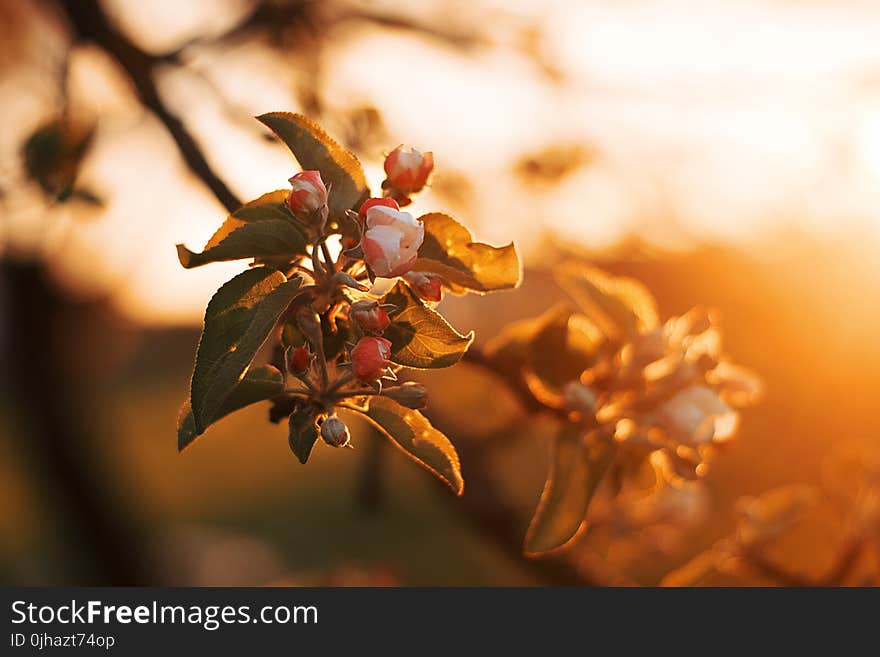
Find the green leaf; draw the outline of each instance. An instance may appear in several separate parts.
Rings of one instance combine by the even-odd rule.
[[[392,342],[392,352],[391,361],[400,365],[416,368],[439,368],[451,366],[460,360],[474,339],[473,331],[466,336],[459,333],[439,314],[426,306],[405,283],[399,282],[382,299],[381,303],[392,304],[398,308],[391,314],[392,324],[385,330],[384,337]]]
[[[306,254],[306,246],[310,240],[308,230],[289,213],[284,202],[287,195],[286,190],[279,190],[264,195],[244,206],[229,216],[208,242],[202,253],[196,253],[181,244],[177,245],[178,257],[182,267],[191,268],[214,262],[251,258],[268,258],[282,256],[292,257]]]
[[[586,517],[590,502],[611,462],[614,452],[612,437],[594,432],[585,438],[580,428],[573,424],[566,424],[561,430],[554,444],[550,471],[537,509],[529,527],[525,541],[526,554],[539,554],[563,547],[586,528]]]
[[[284,388],[283,376],[279,370],[270,365],[264,365],[249,370],[233,389],[209,423],[211,424],[231,413],[254,403],[269,399],[282,393]],[[178,448],[181,452],[187,447],[202,433],[197,430],[189,399],[188,398],[182,407],[178,422]]]
[[[628,341],[640,333],[650,331],[657,327],[659,322],[655,300],[649,291],[639,282],[630,278],[613,276],[595,268],[580,264],[572,265],[558,269],[557,279],[562,288],[584,309],[589,316],[609,338],[620,341]]]
[[[455,494],[460,496],[463,492],[464,482],[461,475],[459,458],[454,447],[447,437],[432,426],[428,420],[418,411],[405,408],[387,397],[378,396],[370,398],[369,408],[365,415],[371,422],[399,448],[411,458],[448,484]]]
[[[330,189],[329,204],[330,218],[339,219],[344,216],[346,210],[360,205],[370,194],[367,182],[362,168],[356,157],[333,140],[319,125],[302,115],[284,112],[273,112],[257,117],[261,122],[272,130],[289,148],[304,170],[318,170],[324,182]]]
[[[254,268],[240,274],[222,286],[210,301],[206,310],[204,330],[200,339],[191,386],[191,404],[197,433],[203,432],[222,407],[223,403],[243,376],[260,347],[264,343],[278,319],[296,296],[300,285],[300,278],[288,280],[279,272],[264,268]]]
[[[472,241],[471,233],[453,218],[442,213],[431,213],[420,217],[425,227],[425,239],[419,251],[414,270],[432,272],[440,275],[455,287],[478,292],[484,292],[517,287],[521,279],[521,266],[513,243],[502,247],[496,247]]]
[[[289,417],[289,432],[288,441],[291,449],[301,463],[304,464],[308,461],[311,451],[318,437],[318,433],[315,421],[316,418],[314,412],[301,408],[295,410]]]
[[[295,220],[293,216],[288,209],[286,202],[290,189],[282,189],[266,193],[254,200],[247,203],[233,213],[231,217],[245,223],[275,220]]]

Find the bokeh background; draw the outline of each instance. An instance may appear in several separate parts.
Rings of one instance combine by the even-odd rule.
[[[501,585],[565,583],[563,574],[518,557],[516,548],[409,462],[368,435],[355,451],[318,449],[306,468],[289,454],[283,428],[267,423],[262,405],[223,420],[185,454],[177,455],[175,433],[206,301],[243,263],[223,263],[186,271],[176,262],[175,243],[201,247],[225,215],[223,193],[246,200],[285,186],[297,165],[252,116],[277,109],[307,113],[358,155],[376,187],[384,153],[403,141],[434,152],[437,165],[431,188],[417,199],[414,210],[448,209],[490,244],[516,240],[527,268],[523,288],[481,299],[448,297],[441,308],[459,330],[475,329],[482,344],[510,320],[538,314],[562,296],[551,280],[561,252],[640,279],[656,294],[663,317],[701,305],[719,310],[728,354],[761,374],[767,391],[761,404],[744,412],[739,438],[714,463],[695,519],[673,537],[647,532],[579,547],[576,560],[603,571],[606,582],[655,584],[669,570],[733,531],[737,499],[790,483],[824,484],[828,460],[841,450],[879,451],[880,331],[880,5],[870,0],[715,0],[318,2],[235,0],[73,0],[66,2],[1,0],[0,5],[0,431],[0,581],[12,584],[372,584]],[[509,428],[516,406],[492,381],[463,365],[432,377],[433,416],[453,436]],[[525,423],[491,464],[524,533],[546,465],[547,431],[538,421]],[[82,158],[70,157],[75,192],[59,201],[22,154],[34,133],[60,119],[67,139],[93,131]],[[819,574],[833,562],[845,529],[841,513],[818,513],[778,546],[776,557],[795,570]],[[758,576],[720,583],[771,583]]]

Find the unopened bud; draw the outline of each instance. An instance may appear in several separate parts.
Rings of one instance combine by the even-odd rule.
[[[377,301],[364,299],[356,302],[351,305],[350,316],[353,321],[357,323],[362,330],[368,333],[380,334],[390,325],[390,319],[387,313],[380,305]]]
[[[306,347],[289,348],[286,353],[287,367],[290,372],[297,375],[301,375],[308,371],[311,364],[312,355]]]
[[[350,442],[350,434],[348,428],[344,422],[335,415],[330,415],[321,425],[321,434],[322,438],[326,444],[336,447],[344,447]]]
[[[382,376],[385,372],[391,352],[392,343],[387,339],[379,337],[362,337],[351,352],[352,369],[357,379],[366,383],[374,381]]]
[[[397,191],[407,196],[421,190],[425,185],[434,165],[432,152],[423,153],[414,148],[400,145],[385,158],[384,167],[387,177],[388,184]]]
[[[308,224],[316,226],[323,226],[328,216],[328,191],[321,178],[320,171],[303,171],[290,178],[291,190],[287,199],[287,204],[293,215],[298,219]]]
[[[416,410],[424,408],[427,404],[427,391],[424,385],[419,383],[410,381],[404,383],[399,386],[384,389],[382,394],[392,399],[404,407]]]
[[[361,206],[358,213],[358,217],[362,222],[365,220],[367,211],[372,207],[377,206],[383,206],[398,210],[400,209],[398,204],[393,198],[369,198]]]
[[[439,302],[442,298],[442,277],[434,273],[418,271],[409,271],[404,277],[410,286],[420,298],[428,301]]]
[[[302,332],[313,345],[319,344],[322,340],[321,322],[320,317],[311,306],[303,305],[296,309],[294,314],[297,324]]]

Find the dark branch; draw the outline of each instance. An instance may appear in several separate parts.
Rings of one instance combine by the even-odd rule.
[[[169,57],[152,55],[141,50],[116,29],[102,11],[98,0],[66,0],[62,3],[77,40],[95,43],[113,57],[126,72],[131,80],[143,105],[157,117],[169,132],[188,167],[211,191],[218,200],[230,213],[239,208],[243,204],[213,170],[203,154],[197,142],[181,121],[168,110],[158,92],[154,79],[155,66],[169,62]]]

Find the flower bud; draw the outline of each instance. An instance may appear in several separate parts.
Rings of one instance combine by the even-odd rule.
[[[369,333],[381,334],[387,327],[390,323],[390,319],[386,311],[381,307],[377,301],[369,300],[361,300],[351,304],[350,317],[364,332]]]
[[[287,200],[287,205],[294,216],[301,221],[310,225],[319,226],[323,225],[326,221],[329,211],[327,203],[328,199],[328,192],[318,171],[302,171],[289,179],[292,188]]]
[[[409,381],[395,387],[384,389],[382,394],[392,399],[404,407],[417,410],[424,408],[427,404],[427,391],[424,385],[416,382]]]
[[[361,206],[358,213],[358,217],[361,221],[365,220],[367,212],[371,207],[388,207],[394,210],[400,210],[398,203],[393,198],[369,198]]]
[[[385,338],[377,337],[362,337],[351,352],[352,369],[357,379],[363,382],[371,382],[381,377],[387,366],[391,351],[391,342]]]
[[[385,206],[374,205],[366,211],[366,229],[362,241],[365,261],[376,276],[390,278],[403,275],[412,269],[418,254],[418,250],[424,239],[424,227],[421,221],[406,212],[401,212]]]
[[[437,274],[426,272],[419,272],[411,271],[403,276],[419,297],[427,301],[438,302],[442,299],[442,277]]]
[[[311,364],[312,355],[306,347],[298,347],[290,349],[286,352],[287,366],[290,372],[297,375],[301,375],[308,371]]]
[[[345,423],[334,414],[329,416],[321,425],[321,436],[325,443],[331,446],[338,447],[344,447],[350,442],[350,435],[349,430]]]
[[[398,192],[406,196],[420,191],[425,185],[434,165],[432,152],[422,153],[414,148],[400,145],[385,158],[384,167],[389,185]]]
[[[295,309],[294,315],[297,324],[300,329],[313,346],[319,344],[323,339],[320,317],[310,305],[302,305]]]

